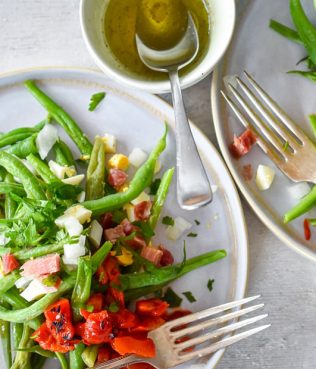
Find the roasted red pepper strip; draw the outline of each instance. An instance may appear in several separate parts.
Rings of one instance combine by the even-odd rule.
[[[101,293],[98,293],[91,295],[89,299],[86,304],[88,306],[93,306],[93,311],[94,313],[102,311],[103,307],[103,296]]]
[[[2,256],[3,272],[5,274],[7,274],[15,270],[20,267],[20,264],[13,254],[7,253]]]
[[[137,301],[136,306],[136,313],[142,315],[157,317],[162,316],[166,311],[169,306],[170,305],[166,302],[156,298],[152,298],[150,299]]]
[[[152,340],[147,338],[142,340],[136,339],[132,337],[127,336],[118,337],[114,338],[112,342],[111,341],[112,348],[116,351],[121,355],[130,354],[134,354],[138,355],[142,357],[155,357],[155,348],[154,344]]]

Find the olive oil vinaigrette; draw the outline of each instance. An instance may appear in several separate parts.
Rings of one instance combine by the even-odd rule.
[[[176,44],[181,38],[185,31],[187,24],[187,17],[182,10],[182,8],[188,10],[191,14],[195,22],[198,31],[200,46],[198,54],[194,61],[189,65],[181,70],[182,75],[193,69],[201,60],[207,51],[210,37],[210,17],[208,8],[203,0],[110,0],[105,10],[104,21],[104,34],[105,40],[117,61],[119,66],[124,69],[132,75],[141,76],[149,80],[161,80],[166,79],[165,73],[156,72],[149,69],[143,64],[138,55],[135,38],[136,28],[141,35],[141,37],[149,46],[158,50],[170,48]]]

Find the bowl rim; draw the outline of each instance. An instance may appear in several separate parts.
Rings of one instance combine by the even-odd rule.
[[[171,86],[169,80],[161,81],[143,81],[135,79],[132,76],[124,75],[117,70],[108,65],[100,55],[97,49],[92,44],[90,37],[86,20],[86,15],[85,8],[87,4],[91,4],[91,0],[80,0],[79,14],[81,31],[83,36],[84,42],[90,54],[97,65],[104,73],[114,80],[130,87],[140,89],[152,93],[167,93],[171,92]],[[217,53],[213,63],[199,73],[195,73],[195,68],[187,74],[180,80],[181,88],[184,89],[190,87],[199,82],[211,73],[226,51],[232,39],[236,22],[236,4],[235,0],[229,0],[231,3],[231,14],[229,26],[225,28],[226,37],[224,39],[225,41],[220,49],[217,49]],[[209,53],[207,51],[202,60],[203,61],[208,57]],[[208,1],[221,3],[222,0],[206,0]]]

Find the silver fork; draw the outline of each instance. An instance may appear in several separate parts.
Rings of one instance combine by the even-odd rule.
[[[316,148],[314,144],[306,134],[282,109],[260,86],[247,72],[244,72],[250,88],[238,76],[236,79],[238,85],[243,93],[243,96],[232,84],[228,84],[228,88],[239,104],[247,114],[246,116],[232,98],[222,91],[221,92],[241,123],[247,128],[251,129],[257,137],[257,143],[269,157],[281,170],[285,175],[295,182],[306,181],[316,183]],[[251,107],[256,107],[256,111]]]
[[[256,299],[261,296],[254,296],[215,307],[182,317],[164,324],[163,326],[150,332],[149,337],[154,341],[156,349],[156,356],[153,358],[144,358],[134,355],[128,355],[97,365],[94,369],[113,369],[140,362],[145,362],[159,369],[166,369],[194,359],[208,355],[261,331],[269,327],[271,325],[264,325],[233,335],[220,338],[221,336],[231,334],[238,329],[249,325],[267,317],[267,314],[257,316],[236,322],[232,322],[229,325],[217,327],[223,323],[231,321],[244,315],[262,308],[264,304],[253,305],[236,311],[228,312],[223,315],[212,317],[215,315],[223,313],[231,309],[237,308]],[[206,330],[215,326],[215,330],[206,332]],[[182,341],[178,340],[185,337],[186,339]],[[207,344],[201,347],[201,344]]]

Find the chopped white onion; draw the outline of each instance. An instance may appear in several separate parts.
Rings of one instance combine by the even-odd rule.
[[[175,241],[176,240],[180,238],[185,231],[189,230],[192,226],[192,224],[185,219],[181,217],[176,217],[174,220],[174,225],[172,226],[168,226],[166,230],[166,236],[170,239]]]
[[[96,220],[91,221],[91,225],[88,237],[93,246],[97,248],[100,246],[103,233],[103,228],[100,223]]]
[[[38,134],[36,140],[36,145],[41,159],[45,159],[52,148],[56,142],[58,138],[58,134],[57,130],[54,126],[50,124],[46,124],[43,128]]]
[[[288,191],[290,195],[293,199],[300,199],[307,195],[310,191],[311,189],[308,183],[304,182],[301,182],[287,188]]]
[[[66,175],[69,177],[75,176],[77,172],[76,173],[76,169],[72,166],[62,166],[52,160],[50,160],[48,164],[49,166],[51,171],[55,174],[57,178],[61,179],[61,180],[65,178],[65,174]]]
[[[213,194],[215,194],[217,192],[218,188],[218,186],[216,185],[211,185],[211,189]]]
[[[83,191],[78,195],[77,199],[79,203],[81,203],[85,201],[86,193],[87,192]]]
[[[148,154],[141,149],[139,148],[134,148],[130,154],[129,155],[129,161],[133,166],[137,168],[141,166],[146,160],[148,156]]]
[[[62,258],[63,262],[65,265],[74,266],[78,265],[78,258],[72,258],[74,259],[66,258],[64,255]]]
[[[132,204],[135,205],[136,205],[144,201],[150,201],[150,198],[148,194],[144,192],[142,192],[138,197],[131,201]]]
[[[67,184],[76,185],[78,185],[84,180],[85,176],[84,174],[79,174],[81,175],[77,175],[67,178],[63,179],[62,181]]]
[[[259,190],[263,191],[269,189],[271,186],[273,182],[275,175],[275,171],[271,168],[265,165],[260,164],[258,167],[256,175],[256,184]]]
[[[66,215],[70,215],[76,217],[81,224],[85,223],[86,222],[90,222],[91,218],[92,212],[81,205],[76,205],[67,209],[64,214]]]
[[[83,227],[81,223],[78,220],[78,219],[73,216],[67,216],[64,221],[64,227],[68,233],[71,237],[75,236],[79,236],[82,232],[83,231]]]
[[[18,279],[15,283],[15,286],[19,289],[27,287],[27,286],[32,280],[32,278],[24,276],[22,276],[22,277]]]
[[[116,137],[112,135],[108,134],[105,134],[102,138],[103,141],[105,146],[105,153],[115,153],[116,151]]]
[[[50,287],[46,286],[38,280],[34,279],[28,286],[20,295],[22,297],[29,302],[49,293],[57,292],[57,288],[53,287]]]
[[[75,259],[79,257],[84,256],[86,252],[85,246],[86,236],[82,236],[82,234],[79,238],[79,239],[78,243],[66,244],[64,246],[64,258],[69,259]]]

